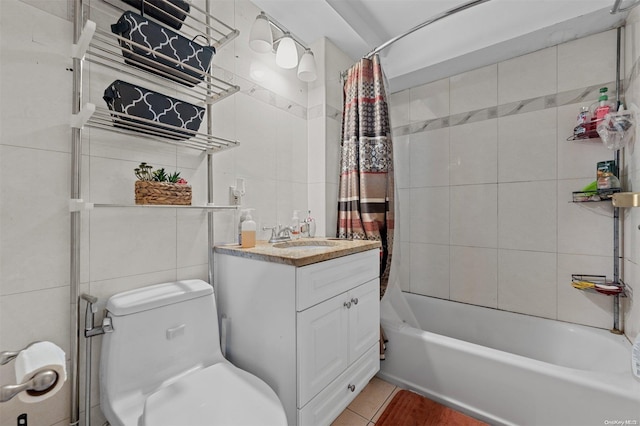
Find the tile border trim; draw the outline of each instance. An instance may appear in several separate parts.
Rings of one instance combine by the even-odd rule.
[[[514,115],[532,112],[561,106],[581,103],[587,100],[591,103],[593,99],[597,99],[599,88],[606,86],[615,88],[615,82],[608,82],[554,94],[550,94],[500,105],[422,121],[401,126],[393,127],[393,134],[397,136],[404,136],[438,129],[451,127]],[[615,89],[609,92],[611,97],[615,97]]]

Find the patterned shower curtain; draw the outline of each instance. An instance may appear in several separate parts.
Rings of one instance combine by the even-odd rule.
[[[338,209],[338,238],[377,240],[382,244],[380,275],[380,299],[384,294],[389,280],[394,232],[394,190],[393,151],[384,78],[378,55],[370,59],[362,59],[349,70],[344,85],[344,101],[341,146],[341,164]]]

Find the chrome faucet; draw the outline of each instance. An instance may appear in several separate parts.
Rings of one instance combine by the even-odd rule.
[[[266,230],[271,229],[272,233],[270,238],[268,242],[270,243],[274,243],[283,241],[287,241],[291,239],[291,233],[293,230],[290,226],[282,227],[279,223],[278,225],[271,227],[264,227],[261,229]]]

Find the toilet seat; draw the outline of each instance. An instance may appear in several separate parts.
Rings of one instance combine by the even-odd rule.
[[[215,425],[228,426],[254,426],[258,425],[271,426],[287,425],[286,417],[280,401],[273,390],[263,381],[247,372],[239,369],[228,362],[221,362],[192,373],[161,389],[149,396],[145,402],[141,426],[211,426]]]

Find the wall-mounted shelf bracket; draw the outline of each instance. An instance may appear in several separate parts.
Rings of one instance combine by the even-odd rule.
[[[92,210],[94,206],[94,204],[92,203],[86,202],[82,199],[70,199],[69,202],[69,211],[72,212],[77,212],[87,210]]]
[[[239,30],[235,29],[226,35],[215,43],[212,45],[217,49],[218,49],[228,43],[234,39],[239,36],[240,32]]]
[[[95,112],[96,108],[95,104],[88,103],[76,114],[72,114],[71,117],[70,124],[72,128],[82,129],[87,122],[92,116]]]
[[[214,96],[207,96],[205,100],[205,104],[211,105],[221,100],[234,94],[240,90],[240,87],[236,85],[232,85],[226,90],[222,90]]]
[[[71,57],[75,59],[83,59],[86,52],[96,30],[96,23],[88,19],[84,26],[81,34],[77,44],[72,44]]]

